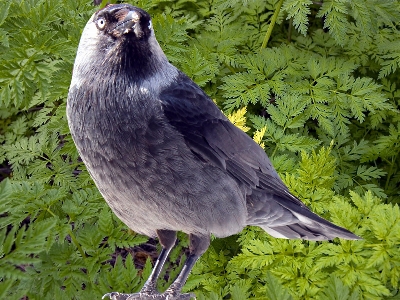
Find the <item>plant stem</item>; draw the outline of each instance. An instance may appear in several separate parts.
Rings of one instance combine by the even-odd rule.
[[[77,240],[74,234],[70,228],[68,231],[68,235],[69,234],[72,241],[78,249],[78,250],[80,253],[83,259],[84,258],[85,260],[86,256],[86,255],[81,246]]]
[[[234,70],[235,69],[231,67],[228,63],[224,62],[224,65],[230,70],[232,74],[235,74],[237,72]]]
[[[261,48],[262,49],[266,48],[266,46],[271,35],[273,28],[275,24],[281,8],[283,1],[284,0],[280,0],[278,3],[274,13],[271,19],[271,21],[266,34],[263,41]]]
[[[83,258],[86,258],[85,252],[83,250],[81,246],[77,240],[74,234],[70,228],[68,231],[68,233],[70,236],[72,241],[76,246],[78,249],[78,250]],[[49,207],[45,209],[54,217],[56,217],[56,215]]]
[[[278,144],[276,144],[275,148],[271,156],[269,157],[274,158],[275,155],[278,149]]]
[[[393,171],[393,167],[397,158],[398,153],[397,155],[396,153],[396,155],[392,156],[392,159],[390,163],[390,167],[389,171],[387,175],[387,179],[385,185],[385,191],[387,191],[390,183],[390,179]]]
[[[289,44],[291,42],[291,38],[293,25],[293,18],[291,18],[289,22],[288,36],[288,40]]]

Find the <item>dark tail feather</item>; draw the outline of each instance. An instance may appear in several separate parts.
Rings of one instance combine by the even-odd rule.
[[[258,225],[263,229],[272,236],[277,238],[298,239],[312,240],[316,241],[325,240],[331,240],[337,237],[344,239],[353,240],[357,240],[361,239],[361,238],[349,231],[341,227],[335,226],[333,223],[331,228],[323,225],[317,222],[313,222],[306,225],[300,221],[299,223],[281,226],[273,227],[269,227],[265,225]]]
[[[255,225],[261,227],[268,233],[274,237],[280,238],[314,240],[331,240],[337,237],[350,240],[359,240],[361,238],[344,228],[338,226],[324,219],[311,211],[305,205],[299,205],[301,202],[289,193],[288,198],[274,195],[269,195],[257,203],[259,208],[260,202],[263,202],[263,208],[252,212],[249,225]]]

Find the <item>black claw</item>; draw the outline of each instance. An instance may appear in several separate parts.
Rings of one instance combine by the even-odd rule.
[[[133,295],[134,294],[124,294],[117,292],[110,292],[112,293],[108,293],[103,296],[102,299],[105,299],[107,297],[112,300],[128,300],[129,297]],[[132,298],[130,299],[134,299],[136,298]]]
[[[102,296],[102,299],[104,299],[108,297],[110,298],[108,299],[113,299],[111,298],[115,295],[113,294],[118,294],[114,292],[110,292],[112,293],[108,293]]]
[[[189,300],[193,298],[196,299],[195,294],[191,293],[180,294],[172,293],[168,293],[168,291],[163,294],[166,296],[165,300]]]
[[[173,290],[167,289],[164,293],[163,295],[165,295],[165,300],[189,300],[193,298],[196,299],[196,295],[192,293],[190,293],[182,294]]]
[[[179,294],[174,293],[176,292],[168,292],[161,294],[154,294],[150,295],[145,293],[125,294],[120,293],[116,292],[113,292],[105,294],[102,298],[103,300],[107,297],[112,300],[189,300],[193,298],[195,299],[195,295],[191,293]]]

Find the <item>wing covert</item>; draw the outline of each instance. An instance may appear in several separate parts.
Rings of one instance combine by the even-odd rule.
[[[199,159],[224,169],[239,182],[253,189],[262,189],[289,199],[298,205],[305,207],[303,203],[291,195],[286,187],[279,177],[263,149],[257,144],[245,133],[230,122],[208,96],[193,82],[185,75],[181,73],[175,83],[160,92],[160,100],[165,115],[170,123],[183,137],[188,147]]]

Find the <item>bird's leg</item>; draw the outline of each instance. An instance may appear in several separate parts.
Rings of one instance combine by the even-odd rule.
[[[194,295],[190,293],[181,294],[181,290],[185,283],[195,263],[198,259],[208,248],[210,244],[210,237],[206,236],[190,234],[190,253],[181,271],[178,276],[169,288],[163,293],[168,296],[165,298],[168,300],[190,300]]]
[[[168,230],[157,230],[157,234],[159,239],[159,241],[162,246],[162,250],[156,262],[151,274],[140,292],[140,293],[151,294],[157,293],[156,286],[157,280],[161,272],[165,262],[171,250],[174,246],[176,241],[176,232]]]
[[[159,293],[156,288],[157,280],[162,270],[164,264],[171,250],[175,244],[176,238],[176,232],[168,230],[157,230],[157,234],[159,239],[160,244],[162,245],[162,249],[153,269],[152,272],[143,287],[139,293],[131,294],[124,294],[116,292],[108,293],[104,295],[102,299],[108,297],[113,300],[134,300],[132,299],[141,300],[164,300],[167,298]]]

